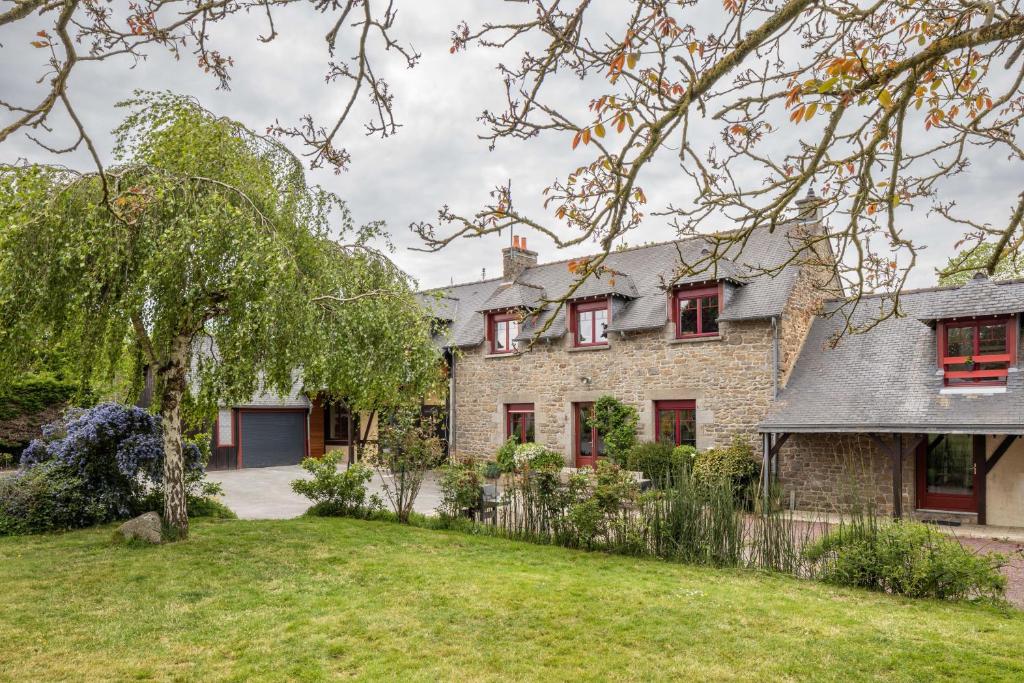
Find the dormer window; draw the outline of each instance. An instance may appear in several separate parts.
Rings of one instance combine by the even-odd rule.
[[[519,315],[515,313],[493,313],[488,316],[490,347],[491,354],[505,354],[519,351],[515,340],[519,333]]]
[[[720,305],[720,290],[718,286],[710,287],[683,289],[675,291],[673,299],[673,319],[675,326],[675,335],[678,339],[719,336],[719,327],[718,320]]]
[[[608,344],[609,305],[607,298],[598,301],[580,302],[573,303],[570,307],[571,325],[575,347],[585,347],[604,346]]]
[[[1015,353],[1014,318],[990,318],[970,321],[951,321],[940,323],[940,359],[946,386],[985,386],[1002,385],[1006,383],[1009,367],[1013,364]]]

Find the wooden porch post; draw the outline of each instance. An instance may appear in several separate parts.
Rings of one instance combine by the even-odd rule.
[[[985,434],[975,434],[973,438],[973,456],[976,488],[977,512],[977,524],[986,525],[986,510],[987,496],[986,492],[987,474],[987,447]]]
[[[892,452],[893,466],[893,517],[898,519],[903,517],[902,495],[903,483],[902,478],[903,442],[902,434],[895,434],[895,447]]]

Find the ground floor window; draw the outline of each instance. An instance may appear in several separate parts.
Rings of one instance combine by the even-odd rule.
[[[695,401],[689,400],[685,401],[655,401],[655,432],[660,443],[672,446],[687,445],[696,447],[696,410]]]
[[[589,425],[589,421],[593,415],[594,408],[593,403],[575,403],[574,408],[574,430],[575,458],[577,467],[595,466],[597,458],[606,456],[604,443],[596,428]]]
[[[506,438],[512,438],[518,443],[535,442],[534,403],[527,404],[506,404]]]
[[[350,431],[354,438],[358,436],[358,414],[353,415],[346,405],[340,402],[331,402],[325,407],[326,417],[325,422],[327,426],[326,440],[334,444],[348,444]]]

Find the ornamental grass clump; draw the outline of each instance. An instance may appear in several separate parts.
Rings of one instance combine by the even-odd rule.
[[[1005,595],[1006,579],[999,571],[1007,563],[1007,557],[997,553],[978,555],[965,548],[957,541],[922,523],[909,521],[872,522],[842,524],[805,549],[804,554],[818,579],[838,585],[851,586],[917,598],[931,598],[953,600],[976,598],[1000,600]]]

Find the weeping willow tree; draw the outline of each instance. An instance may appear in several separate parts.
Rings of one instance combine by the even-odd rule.
[[[155,383],[155,406],[162,418],[165,458],[165,524],[179,537],[187,536],[188,527],[182,455],[182,406],[191,399],[201,407],[243,400],[257,391],[285,392],[299,386],[343,396],[356,408],[397,404],[438,389],[440,365],[410,280],[374,245],[387,240],[380,223],[356,228],[340,198],[306,183],[302,166],[283,145],[253,132],[236,121],[214,115],[189,98],[166,94],[139,93],[123,105],[130,113],[116,132],[115,164],[101,175],[39,165],[0,167],[0,378],[14,375],[46,344],[72,349],[70,362],[83,381],[107,379],[120,368],[151,369]]]

